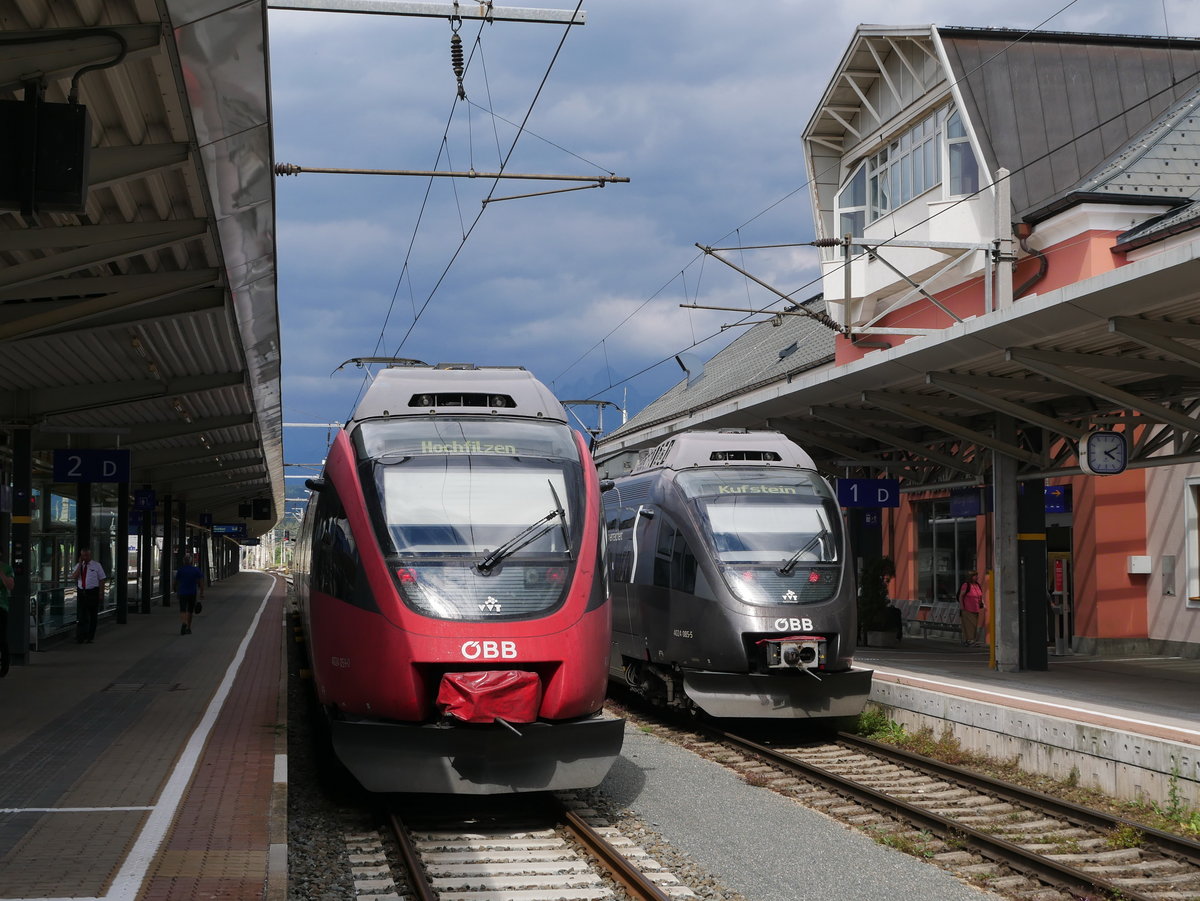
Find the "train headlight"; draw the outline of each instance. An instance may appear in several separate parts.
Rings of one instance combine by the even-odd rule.
[[[762,587],[758,582],[753,571],[749,570],[740,571],[732,568],[724,568],[723,575],[731,591],[737,598],[745,603],[761,605],[767,602]]]

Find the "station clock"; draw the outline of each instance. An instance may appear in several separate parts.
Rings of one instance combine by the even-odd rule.
[[[1125,434],[1121,432],[1103,430],[1088,433],[1079,441],[1078,458],[1081,469],[1086,473],[1094,475],[1106,475],[1119,474],[1128,467],[1128,446]]]

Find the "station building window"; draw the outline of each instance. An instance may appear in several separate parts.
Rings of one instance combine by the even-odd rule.
[[[863,235],[866,222],[866,188],[867,170],[865,163],[858,167],[838,196],[838,207],[839,237],[846,235],[857,236]]]
[[[1186,479],[1186,508],[1185,512],[1186,548],[1186,567],[1185,580],[1187,603],[1188,607],[1200,607],[1200,476]]]
[[[836,198],[836,219],[840,234],[862,235],[864,227],[935,188],[943,187],[942,194],[934,199],[947,199],[975,194],[979,188],[979,167],[960,113],[951,105],[946,105],[910,126],[850,172]]]
[[[955,110],[947,117],[946,128],[946,138],[949,175],[948,196],[955,197],[973,194],[979,190],[979,168],[959,112]]]
[[[917,552],[917,587],[919,600],[955,603],[958,587],[970,571],[977,568],[976,553],[976,516],[953,515],[949,498],[922,502],[916,504]]]
[[[78,555],[76,537],[79,505],[72,486],[44,483],[35,486],[32,493],[30,559],[29,564],[31,597],[36,601],[35,614],[36,637],[39,641],[72,630],[77,620],[76,587],[71,577]],[[115,545],[117,529],[115,486],[98,483],[93,485],[90,528],[92,553],[108,575],[105,595],[101,603],[101,614],[116,607]]]

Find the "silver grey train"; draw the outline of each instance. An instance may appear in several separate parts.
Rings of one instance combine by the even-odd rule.
[[[684,432],[664,441],[603,495],[608,547],[609,586],[613,604],[613,642],[609,674],[658,705],[720,717],[826,718],[858,715],[870,691],[871,671],[853,667],[856,632],[856,579],[836,497],[806,452],[778,432],[721,430]]]

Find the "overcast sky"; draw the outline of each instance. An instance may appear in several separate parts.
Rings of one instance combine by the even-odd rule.
[[[307,173],[277,180],[279,305],[282,325],[284,415],[287,422],[342,422],[351,414],[364,372],[340,363],[354,357],[399,356],[427,361],[525,366],[564,399],[603,398],[637,412],[681,378],[673,355],[686,351],[708,358],[736,335],[737,314],[680,309],[680,303],[743,307],[768,305],[774,297],[696,249],[695,245],[803,243],[814,238],[800,135],[859,24],[964,26],[1200,37],[1200,4],[1193,0],[1010,0],[1006,5],[965,0],[844,0],[840,3],[593,0],[582,5],[588,23],[565,34],[559,25],[463,22],[458,32],[469,63],[460,102],[450,54],[451,25],[440,19],[273,10],[268,14],[276,160],[308,167],[402,170],[467,170],[514,173],[622,176],[630,183],[522,199],[482,200],[575,186],[537,181]],[[748,269],[801,299],[818,292],[815,250],[801,248],[746,254]],[[320,462],[327,441],[325,429],[285,429],[285,457],[290,464]],[[513,6],[568,10],[576,3],[521,0]],[[299,480],[287,479],[289,498],[303,495]],[[620,421],[610,410],[606,430]]]

